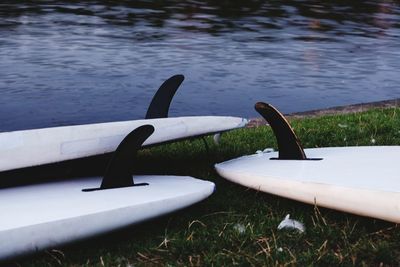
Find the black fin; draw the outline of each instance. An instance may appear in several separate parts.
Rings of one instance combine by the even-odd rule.
[[[128,134],[122,141],[117,148],[108,164],[106,171],[101,184],[100,188],[82,189],[86,192],[91,191],[108,189],[126,187],[140,185],[148,185],[146,184],[134,184],[132,174],[133,165],[135,164],[135,160],[137,152],[145,141],[154,131],[154,127],[150,125],[144,125],[137,128]]]
[[[165,81],[160,87],[154,96],[149,106],[146,114],[145,119],[163,118],[167,118],[170,105],[173,97],[184,79],[184,75],[174,75]]]
[[[306,160],[307,158],[305,154],[299,139],[296,135],[288,122],[282,114],[275,108],[271,105],[262,102],[258,102],[255,106],[256,111],[266,120],[271,127],[274,133],[277,140],[279,153],[279,159],[298,160]]]

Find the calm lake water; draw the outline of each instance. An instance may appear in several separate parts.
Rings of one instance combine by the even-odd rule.
[[[78,3],[57,1],[0,1],[0,131],[142,118],[154,92],[167,77],[180,73],[186,77],[171,106],[170,115],[232,115],[248,117],[258,116],[253,107],[256,101],[270,102],[285,113],[356,103],[382,100],[400,97],[400,1],[195,1],[82,1]]]

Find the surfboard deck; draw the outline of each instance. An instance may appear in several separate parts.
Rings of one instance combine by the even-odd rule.
[[[8,259],[16,256],[41,250],[110,231],[156,217],[186,207],[202,200],[212,194],[215,188],[214,183],[189,177],[177,176],[134,176],[135,184],[148,183],[149,185],[83,192],[82,189],[99,187],[102,177],[96,177],[62,181],[3,189],[0,189],[0,260]]]
[[[138,127],[146,124],[150,124],[155,127],[155,133],[143,144],[146,146],[187,138],[226,131],[246,126],[247,120],[237,117],[215,116],[194,116],[192,117],[185,117],[165,118],[125,121],[82,125],[57,127],[28,130],[8,132],[4,132],[0,133],[0,171],[4,171],[21,168],[35,166],[108,153],[114,151],[118,145],[129,132]]]
[[[215,165],[217,172],[223,177],[231,181],[253,189],[273,194],[311,204],[365,216],[377,218],[398,223],[400,222],[400,166],[394,163],[400,156],[400,146],[367,146],[365,147],[333,147],[309,149],[303,149],[309,160],[284,160],[278,159],[278,152],[255,154],[238,158]]]

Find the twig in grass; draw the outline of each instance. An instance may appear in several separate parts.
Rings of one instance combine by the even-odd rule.
[[[359,221],[355,221],[350,231],[350,236],[354,231],[355,229],[358,222]],[[348,219],[347,220],[347,224],[349,224],[350,223]]]
[[[341,253],[340,251],[341,251],[340,247],[338,247],[337,251],[334,251],[334,255],[338,258],[340,264],[341,263],[342,263],[345,258]]]
[[[172,219],[171,217],[168,221],[167,225],[164,232],[164,237],[163,241],[159,244],[157,248],[159,248],[164,245],[166,249],[167,247],[168,249],[168,243],[173,240],[169,240],[167,237],[168,227]]]
[[[326,250],[328,240],[325,240],[323,243],[317,250],[319,254],[319,258],[318,256],[317,260],[318,261],[325,255],[327,251]],[[321,250],[323,250],[322,252],[321,254]]]
[[[142,257],[140,258],[144,259],[145,262],[151,262],[156,264],[160,264],[160,262],[161,258],[157,257],[155,258],[151,258],[139,252],[136,253],[140,256],[138,257]]]
[[[201,259],[200,255],[191,256],[190,254],[189,259],[190,266],[201,266],[200,262],[201,260]],[[193,263],[193,258],[197,259],[196,260],[196,263]]]
[[[328,240],[325,240],[323,244],[322,242],[322,244],[319,248],[319,249],[316,250],[319,252],[321,252],[321,250],[326,248],[326,244],[328,244]]]
[[[223,228],[219,234],[218,233],[218,237],[221,237],[227,226],[233,224],[231,223],[225,223]]]
[[[396,223],[395,225],[390,227],[379,230],[378,231],[367,234],[367,236],[375,235],[379,234],[383,234],[384,232],[389,231],[398,227],[398,226]]]
[[[286,249],[291,257],[292,257],[292,260],[289,262],[285,263],[285,266],[292,265],[296,263],[297,262],[297,258],[295,256],[290,250],[290,249],[286,247]]]
[[[304,240],[305,243],[311,247],[313,246],[313,243],[307,240]]]
[[[257,244],[261,249],[261,251],[257,252],[256,255],[257,256],[264,253],[265,254],[267,258],[271,257],[271,249],[268,240],[268,238],[264,237],[257,239],[256,245]],[[265,244],[266,246],[265,248],[262,244]]]
[[[193,240],[194,232],[189,233],[191,234],[186,238],[186,241],[192,241],[193,243]]]
[[[323,226],[327,226],[327,224],[325,219],[322,215],[317,205],[317,202],[315,197],[314,200],[314,210],[315,216],[319,223],[320,220],[318,219],[321,219],[323,224],[325,225]]]
[[[277,243],[276,237],[275,236],[274,231],[271,230],[272,235],[274,243],[275,249],[277,249],[278,248]]]
[[[56,250],[50,250],[52,251],[45,250],[45,253],[53,258],[58,264],[58,265],[62,265],[62,263],[60,259],[56,256],[55,256],[53,252],[54,252],[61,255],[64,259],[65,258],[64,254],[60,251]]]
[[[311,216],[311,219],[313,223],[313,226],[316,227],[317,225],[317,224],[314,219],[314,216]]]
[[[345,230],[341,230],[342,236],[343,234],[343,239],[345,243],[346,246],[349,247],[350,247],[350,242],[349,241]]]
[[[371,246],[374,250],[376,250],[376,246],[373,244],[371,240],[368,241]]]
[[[351,255],[351,258],[353,266],[355,266],[357,257],[355,255]]]
[[[159,248],[163,246],[166,248],[168,248],[168,242],[169,244],[171,240],[169,240],[165,235],[164,238],[162,242],[161,242],[157,248]]]
[[[65,254],[60,250],[52,249],[51,252],[53,252],[62,256],[63,259],[65,259]]]
[[[190,222],[188,227],[189,231],[191,227],[194,223],[197,223],[204,227],[207,227],[206,224],[205,224],[199,220],[195,220],[191,222]]]
[[[354,266],[355,264],[356,255],[355,257],[352,253],[355,249],[356,248],[360,245],[363,240],[364,239],[359,239],[354,245],[350,245],[349,241],[348,240],[346,236],[346,245],[348,248],[349,252],[344,255],[345,259],[346,258],[350,257],[352,260]],[[370,244],[372,244],[371,242]],[[373,245],[372,247],[374,247]]]

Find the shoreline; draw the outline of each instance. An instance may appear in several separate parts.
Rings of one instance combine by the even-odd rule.
[[[375,108],[387,108],[400,107],[400,98],[389,100],[363,103],[349,105],[332,107],[323,109],[314,110],[284,114],[286,118],[291,119],[296,118],[301,118],[318,117],[326,115],[343,114],[348,114],[352,113],[363,112]],[[256,118],[250,118],[247,127],[252,128],[250,127],[255,127],[263,125],[267,125],[267,122],[261,117]]]

